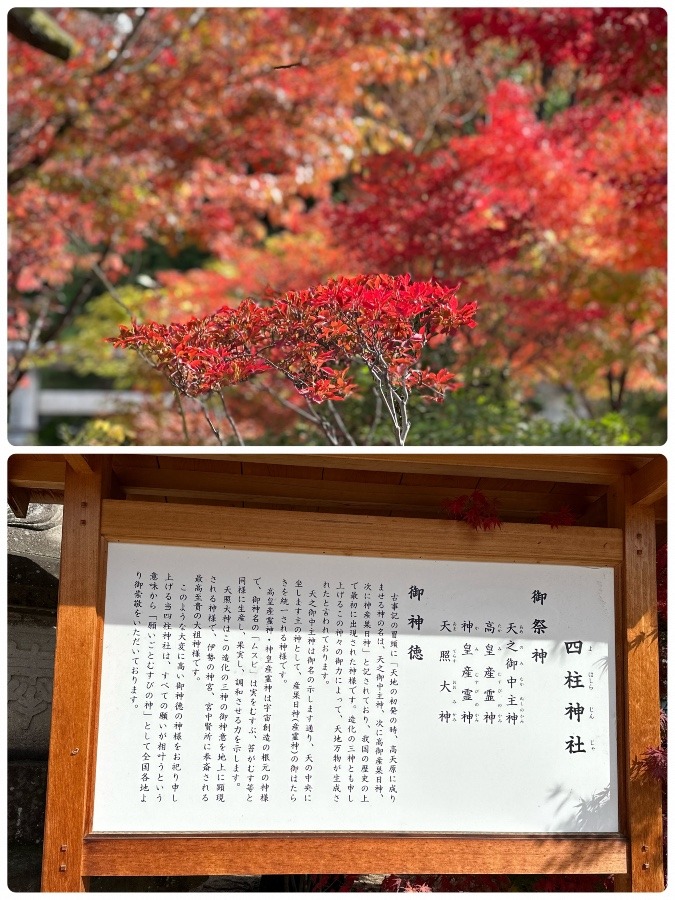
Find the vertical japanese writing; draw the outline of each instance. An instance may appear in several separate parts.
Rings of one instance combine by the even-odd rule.
[[[222,604],[220,666],[219,710],[218,723],[218,753],[216,771],[216,802],[225,803],[226,799],[227,770],[229,747],[228,734],[230,726],[230,705],[231,647],[230,643],[232,614],[232,600],[231,585],[226,585],[223,590]]]
[[[326,685],[330,683],[329,671],[330,619],[330,583],[324,581],[323,585],[322,598],[323,602],[322,607],[322,624],[321,633],[322,639],[321,658],[322,662],[321,671],[323,681]]]
[[[186,668],[185,659],[187,644],[187,611],[186,606],[188,598],[186,589],[184,585],[179,593],[178,640],[176,653],[174,706],[173,717],[173,753],[171,769],[171,780],[172,802],[177,803],[181,781],[182,763],[182,754]],[[173,587],[173,580],[168,573],[165,582],[165,599],[171,603]]]
[[[144,737],[143,742],[142,769],[142,802],[147,802],[151,783],[157,780],[151,776],[152,769],[151,765],[153,742],[156,738],[153,732],[156,719],[156,703],[158,667],[157,626],[158,621],[156,596],[147,603],[146,638],[146,657],[145,690],[143,707],[144,719]]]
[[[216,657],[217,639],[216,630],[218,606],[217,605],[217,588],[215,575],[211,575],[209,581],[208,608],[207,612],[208,620],[208,633],[206,651],[206,672],[205,679],[207,692],[213,696],[215,693],[216,669]]]
[[[200,680],[200,668],[202,637],[201,629],[202,623],[202,606],[203,578],[201,574],[197,574],[195,578],[194,587],[194,604],[191,659],[192,661],[192,674],[196,680]]]
[[[288,660],[287,622],[289,603],[286,578],[282,579],[280,599],[279,650],[280,674],[283,684],[287,683],[287,673],[286,669]]]
[[[298,795],[299,769],[300,735],[300,682],[296,680],[293,685],[291,717],[290,774],[290,800],[297,803]]]
[[[170,681],[170,672],[173,666],[172,649],[172,636],[173,602],[172,591],[168,590],[165,594],[162,610],[161,659],[161,682],[159,686],[160,695],[159,712],[159,732],[157,740],[157,779],[156,784],[157,790],[156,797],[159,802],[163,800],[165,783],[170,779],[164,778],[167,771],[166,763],[168,754],[169,717],[170,704],[169,699],[172,688]],[[159,591],[158,574],[154,572],[150,574],[150,598],[153,603],[159,599]]]
[[[261,802],[269,802],[270,777],[271,769],[270,758],[272,713],[273,657],[273,645],[271,640],[268,636],[265,645],[265,654],[263,700],[263,714],[261,760],[261,775],[260,798]],[[271,601],[268,596],[268,622],[272,620],[273,612],[273,606],[270,605]]]
[[[392,593],[390,600],[391,617],[389,649],[390,679],[389,692],[389,764],[388,795],[391,802],[395,802],[397,794],[398,752],[398,743],[399,735],[398,730],[399,700],[398,692],[399,686],[398,634],[399,630],[399,599],[397,593]],[[378,597],[384,599],[384,587],[381,583],[379,590]]]
[[[210,775],[212,767],[212,759],[211,748],[213,721],[213,702],[207,701],[204,708],[203,735],[202,784],[202,801],[207,802],[210,797]]]
[[[374,673],[372,664],[370,635],[371,631],[371,616],[372,612],[371,585],[367,582],[363,588],[363,634],[361,650],[361,674],[363,698],[361,710],[362,722],[361,745],[361,802],[369,802],[372,783],[371,758],[371,739],[372,735],[371,714],[371,706],[375,685]],[[359,583],[352,584],[354,595]]]
[[[186,566],[180,558],[159,553],[123,573],[128,626],[119,643],[125,668],[117,676],[132,729],[119,728],[123,743],[133,741],[131,764],[121,773],[114,754],[102,757],[98,772],[113,768],[122,787],[126,778],[153,830],[165,830],[152,810],[166,812],[168,829],[187,821],[194,831],[213,821],[215,830],[251,821],[254,830],[284,830],[284,821],[311,830],[328,809],[334,810],[339,830],[383,828],[377,810],[389,809],[393,830],[428,826],[416,802],[431,810],[432,828],[448,827],[437,802],[435,785],[444,784],[441,760],[464,760],[469,769],[493,747],[513,766],[522,747],[536,746],[549,759],[554,754],[587,781],[575,796],[568,781],[564,791],[579,802],[608,785],[607,762],[595,772],[591,758],[606,759],[609,708],[606,673],[610,627],[585,628],[584,614],[568,617],[566,605],[574,602],[571,589],[560,601],[558,583],[541,579],[535,590],[523,577],[516,587],[483,578],[473,597],[469,578],[459,584],[411,561],[380,566],[354,557],[312,562],[305,554],[284,557],[283,566],[256,563],[257,554],[233,553],[225,567],[210,563],[218,557],[201,550],[199,565]],[[496,786],[500,818],[513,799],[513,792]],[[455,796],[469,797],[469,781],[461,780],[450,797],[454,824]],[[461,820],[469,832],[474,825],[465,800]],[[533,757],[530,765],[548,779],[548,771]],[[564,822],[574,830],[574,806]],[[199,819],[195,809],[207,810],[208,820]],[[124,621],[119,606],[111,621]],[[133,825],[143,831],[142,816]]]

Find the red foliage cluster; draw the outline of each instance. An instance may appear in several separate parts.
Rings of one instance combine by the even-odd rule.
[[[503,364],[526,385],[533,370],[547,379],[563,371],[568,382],[589,385],[605,366],[622,364],[642,379],[653,380],[665,318],[665,295],[656,272],[665,268],[665,118],[658,104],[634,97],[604,98],[593,105],[570,105],[547,122],[536,110],[542,91],[503,79],[485,99],[485,123],[477,122],[474,133],[453,138],[416,156],[399,150],[367,161],[352,185],[349,202],[327,210],[333,234],[359,257],[362,265],[461,279],[481,303],[484,326],[472,349],[482,344],[491,361]]]
[[[665,120],[633,99],[590,107],[571,107],[548,124],[536,118],[534,93],[509,81],[501,81],[486,99],[487,123],[473,135],[452,139],[447,146],[416,158],[404,153],[391,153],[368,163],[351,203],[334,209],[330,223],[342,241],[382,267],[438,259],[448,275],[458,269],[465,273],[494,261],[504,262],[542,240],[570,241],[578,254],[595,259],[602,250],[604,260],[625,269],[664,265],[665,168]],[[623,237],[635,230],[636,216],[648,233],[648,241],[637,236],[619,243],[617,228]],[[536,310],[521,310],[529,325],[537,320]],[[616,157],[618,141],[622,148],[619,162]],[[566,302],[567,315],[574,312]]]
[[[664,9],[614,8],[485,9],[481,8],[459,10],[458,18],[468,46],[474,48],[488,38],[497,37],[507,41],[519,51],[521,59],[528,59],[533,49],[542,63],[549,70],[563,63],[592,71],[594,76],[585,87],[587,91],[602,89],[623,93],[640,94],[665,78],[665,53],[654,52],[664,47],[667,33],[667,17]]]
[[[576,520],[574,515],[569,506],[564,505],[559,510],[550,512],[543,512],[540,516],[540,523],[549,525],[552,528],[558,528],[564,526],[574,525]]]
[[[442,505],[443,509],[450,518],[465,521],[476,530],[490,531],[502,526],[498,513],[496,503],[488,498],[480,490],[475,490],[470,494],[462,495],[452,500],[445,500]]]
[[[112,342],[119,347],[134,347],[184,395],[201,396],[246,380],[259,373],[276,369],[289,379],[300,394],[315,403],[343,399],[357,388],[348,370],[355,359],[363,360],[378,384],[395,390],[418,391],[433,400],[441,400],[446,391],[455,387],[453,374],[443,369],[435,372],[419,368],[421,353],[430,340],[442,340],[455,335],[460,327],[474,328],[475,303],[459,306],[456,290],[435,281],[415,282],[408,276],[364,275],[353,278],[339,278],[303,291],[289,291],[265,305],[247,299],[236,308],[223,307],[210,316],[162,326],[155,322],[121,327],[121,336]]]
[[[501,892],[510,890],[513,886],[510,878],[505,875],[418,875],[412,876],[388,875],[382,882],[380,890],[384,892]]]
[[[667,614],[667,544],[663,544],[657,551],[656,557],[657,569],[657,604],[658,612],[665,622]]]
[[[536,380],[555,381],[594,400],[616,376],[660,389],[664,380],[666,184],[665,13],[662,9],[374,8],[158,8],[112,8],[102,16],[87,8],[59,8],[53,16],[80,47],[66,64],[9,35],[8,149],[10,244],[9,292],[15,382],[27,365],[26,348],[54,341],[97,292],[148,271],[160,285],[167,276],[153,272],[158,244],[164,261],[182,251],[210,254],[217,268],[204,277],[177,278],[164,295],[177,304],[183,288],[191,294],[183,315],[211,313],[225,296],[218,283],[226,280],[231,297],[257,296],[262,282],[272,283],[277,294],[357,271],[382,271],[461,281],[482,310],[481,334],[453,346],[452,368],[473,365],[479,349],[488,366],[502,369],[527,392]],[[172,372],[190,391],[251,376],[237,351],[223,369],[213,368],[198,338],[195,357],[181,356],[192,336],[172,332],[148,334],[150,346],[181,347]],[[348,390],[330,371],[317,378],[297,359],[296,381],[309,395]],[[444,384],[415,370],[410,386],[436,396]],[[343,372],[346,364],[327,361],[328,368]],[[231,317],[210,326],[236,327]]]
[[[664,746],[648,748],[644,754],[635,764],[635,771],[655,779],[661,782],[665,785],[667,777],[667,752]]]

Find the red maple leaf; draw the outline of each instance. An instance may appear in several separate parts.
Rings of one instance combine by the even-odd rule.
[[[481,491],[475,490],[470,494],[462,495],[452,500],[446,499],[442,505],[445,512],[450,518],[464,521],[476,530],[488,531],[503,526],[498,514],[496,502],[489,499]]]

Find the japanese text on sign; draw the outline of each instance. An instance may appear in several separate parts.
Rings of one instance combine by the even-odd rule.
[[[580,567],[368,558],[111,544],[109,551],[94,816],[94,831],[347,831],[610,832],[617,830],[613,593],[613,570]]]

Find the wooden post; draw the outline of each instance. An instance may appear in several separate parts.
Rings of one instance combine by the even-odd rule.
[[[101,500],[109,494],[111,474],[109,457],[97,456],[92,461],[90,472],[77,471],[70,465],[66,466],[61,567],[56,640],[53,703],[48,772],[47,804],[44,836],[42,890],[50,892],[78,892],[86,890],[86,879],[82,877],[83,840],[88,823],[91,776],[93,769],[95,714],[97,691],[101,618],[98,602],[103,565],[100,534]]]
[[[636,772],[636,763],[649,748],[660,744],[660,702],[659,698],[655,519],[653,507],[645,505],[638,484],[627,480],[610,493],[610,524],[617,526],[622,519],[625,536],[625,559],[623,575],[623,609],[625,633],[625,720],[626,724],[625,757],[626,775],[625,788],[627,829],[629,841],[628,874],[615,877],[615,890],[654,892],[664,890],[661,786],[655,781]]]

